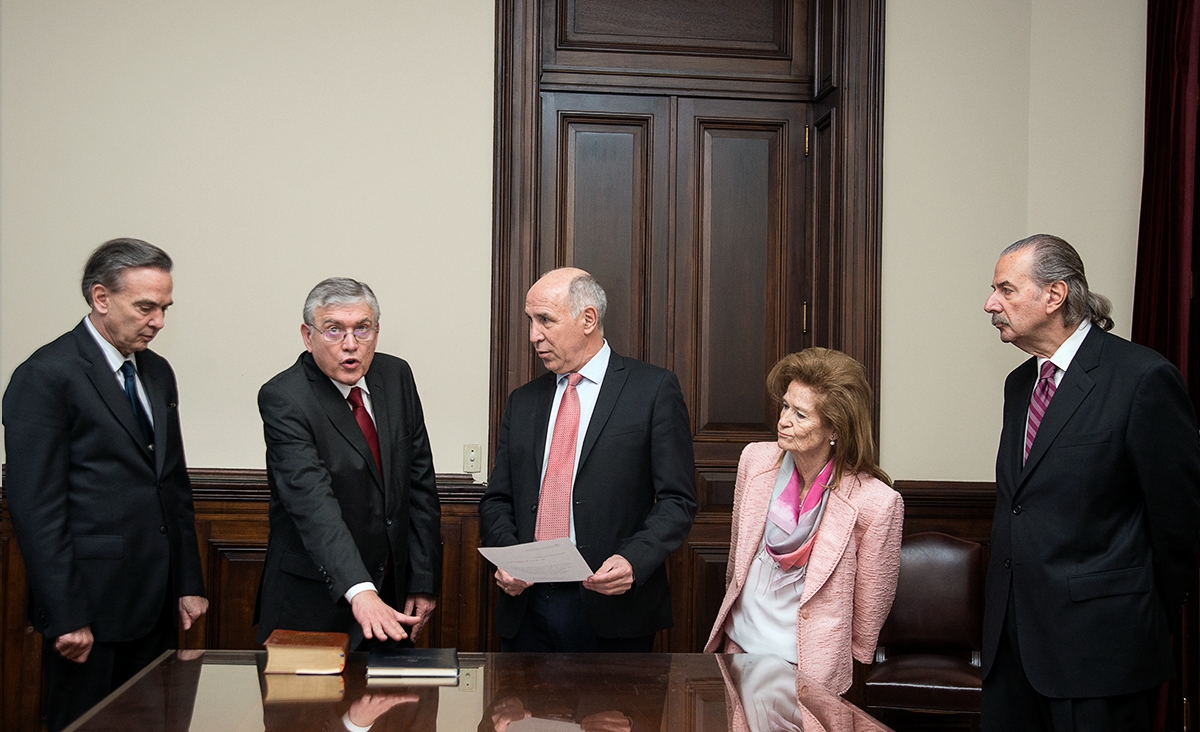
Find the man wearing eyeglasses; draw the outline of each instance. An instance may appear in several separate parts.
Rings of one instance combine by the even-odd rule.
[[[365,648],[379,642],[416,639],[434,609],[441,578],[440,513],[432,458],[421,406],[411,370],[404,360],[375,351],[379,329],[379,304],[368,285],[348,278],[330,278],[318,284],[307,296],[301,333],[306,350],[292,366],[264,384],[257,397],[264,430],[270,501],[270,535],[257,606],[258,642],[262,642],[276,629],[348,632],[352,648]]]

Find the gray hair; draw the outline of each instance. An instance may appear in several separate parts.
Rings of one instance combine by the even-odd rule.
[[[607,297],[603,288],[592,274],[583,273],[570,281],[568,291],[568,305],[573,318],[577,317],[588,306],[594,307],[597,313],[597,322],[599,330],[603,333],[603,323],[607,308]]]
[[[365,283],[348,278],[329,278],[319,283],[311,290],[306,299],[303,314],[304,322],[311,327],[315,325],[315,310],[319,308],[351,305],[366,302],[372,310],[374,322],[378,324],[380,316],[378,301],[370,287]]]
[[[1057,281],[1062,281],[1067,285],[1068,291],[1062,312],[1063,322],[1066,327],[1076,326],[1086,318],[1105,331],[1111,330],[1113,326],[1111,301],[1105,296],[1089,291],[1082,259],[1074,248],[1066,241],[1056,236],[1045,234],[1037,234],[1011,244],[1002,252],[1001,257],[1033,246],[1034,255],[1030,275],[1037,285],[1044,288]]]
[[[173,266],[172,259],[161,249],[142,240],[130,238],[117,238],[103,243],[93,251],[85,265],[81,282],[82,294],[90,307],[92,303],[92,289],[98,283],[111,292],[120,292],[124,286],[123,277],[126,270],[144,267],[151,267],[170,273]]]

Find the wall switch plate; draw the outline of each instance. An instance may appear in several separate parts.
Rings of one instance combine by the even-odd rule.
[[[481,446],[477,444],[465,444],[463,454],[463,470],[467,473],[477,473],[481,472]]]

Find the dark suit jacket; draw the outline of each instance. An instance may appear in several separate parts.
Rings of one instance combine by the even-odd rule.
[[[353,649],[362,638],[361,630],[343,596],[352,585],[369,581],[381,589],[389,550],[395,567],[395,596],[382,598],[393,607],[402,608],[406,593],[439,593],[441,573],[440,509],[430,448],[416,386],[408,363],[398,358],[377,352],[366,376],[372,402],[383,467],[382,476],[350,408],[333,382],[321,372],[309,353],[302,354],[295,364],[269,381],[260,390],[258,399],[264,430],[270,499],[268,548],[259,593],[258,642],[264,641],[275,628],[349,632]]]
[[[1173,675],[1168,622],[1176,618],[1193,574],[1200,527],[1200,445],[1192,407],[1178,371],[1157,353],[1092,327],[1063,377],[1046,412],[1025,466],[1022,457],[1027,409],[1037,376],[1036,359],[1028,360],[1010,374],[1006,382],[1003,430],[997,460],[997,493],[984,619],[983,674],[990,672],[1012,592],[1023,666],[1034,688],[1044,695],[1063,698],[1110,696],[1148,689]]]
[[[675,375],[666,370],[612,353],[593,414],[586,430],[573,490],[574,518],[578,550],[594,571],[614,553],[625,557],[634,569],[635,586],[621,596],[608,596],[582,589],[585,608],[597,636],[615,638],[646,636],[672,625],[670,599],[664,562],[688,535],[696,509],[693,450],[687,410]],[[556,386],[556,374],[548,373],[513,391],[506,406],[499,436],[494,468],[480,505],[482,544],[486,546],[504,546],[533,541],[548,423]],[[513,637],[520,625],[528,598],[523,593],[514,598],[500,592],[497,604],[498,630],[503,637]]]
[[[175,376],[165,359],[148,350],[135,355],[138,372],[150,403],[155,432],[154,450],[147,448],[130,402],[94,338],[83,323],[39,350],[15,370],[3,397],[7,470],[6,487],[14,526],[25,563],[30,594],[30,621],[48,639],[90,625],[96,641],[125,641],[145,636],[160,616],[168,593],[173,597],[204,594],[190,483],[183,454]]]

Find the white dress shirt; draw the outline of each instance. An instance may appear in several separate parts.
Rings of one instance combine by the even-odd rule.
[[[1054,363],[1056,370],[1054,376],[1054,383],[1056,388],[1061,383],[1066,371],[1083,342],[1092,325],[1090,320],[1085,318],[1075,331],[1064,341],[1049,359],[1037,357],[1036,363],[1038,379],[1044,364],[1048,360]],[[1029,422],[1027,409],[1026,430],[1026,441],[1028,437]]]
[[[580,417],[575,449],[575,458],[572,477],[572,485],[579,466],[579,459],[589,423],[595,408],[612,351],[605,340],[600,350],[577,372],[583,376],[576,388],[580,404]],[[556,391],[552,403],[552,409],[547,429],[540,481],[544,480],[545,472],[549,457],[554,430],[560,404],[568,382],[568,374],[558,375]],[[570,520],[569,537],[572,543],[576,542],[574,519],[574,505],[572,501]]]
[[[114,374],[118,384],[124,393],[125,378],[121,370],[124,363],[128,361],[134,366],[136,391],[152,427],[154,426],[154,420],[148,397],[137,370],[137,365],[132,353],[127,357],[122,355],[117,348],[102,336],[91,321],[86,315],[83,320],[92,336],[100,347]]]

